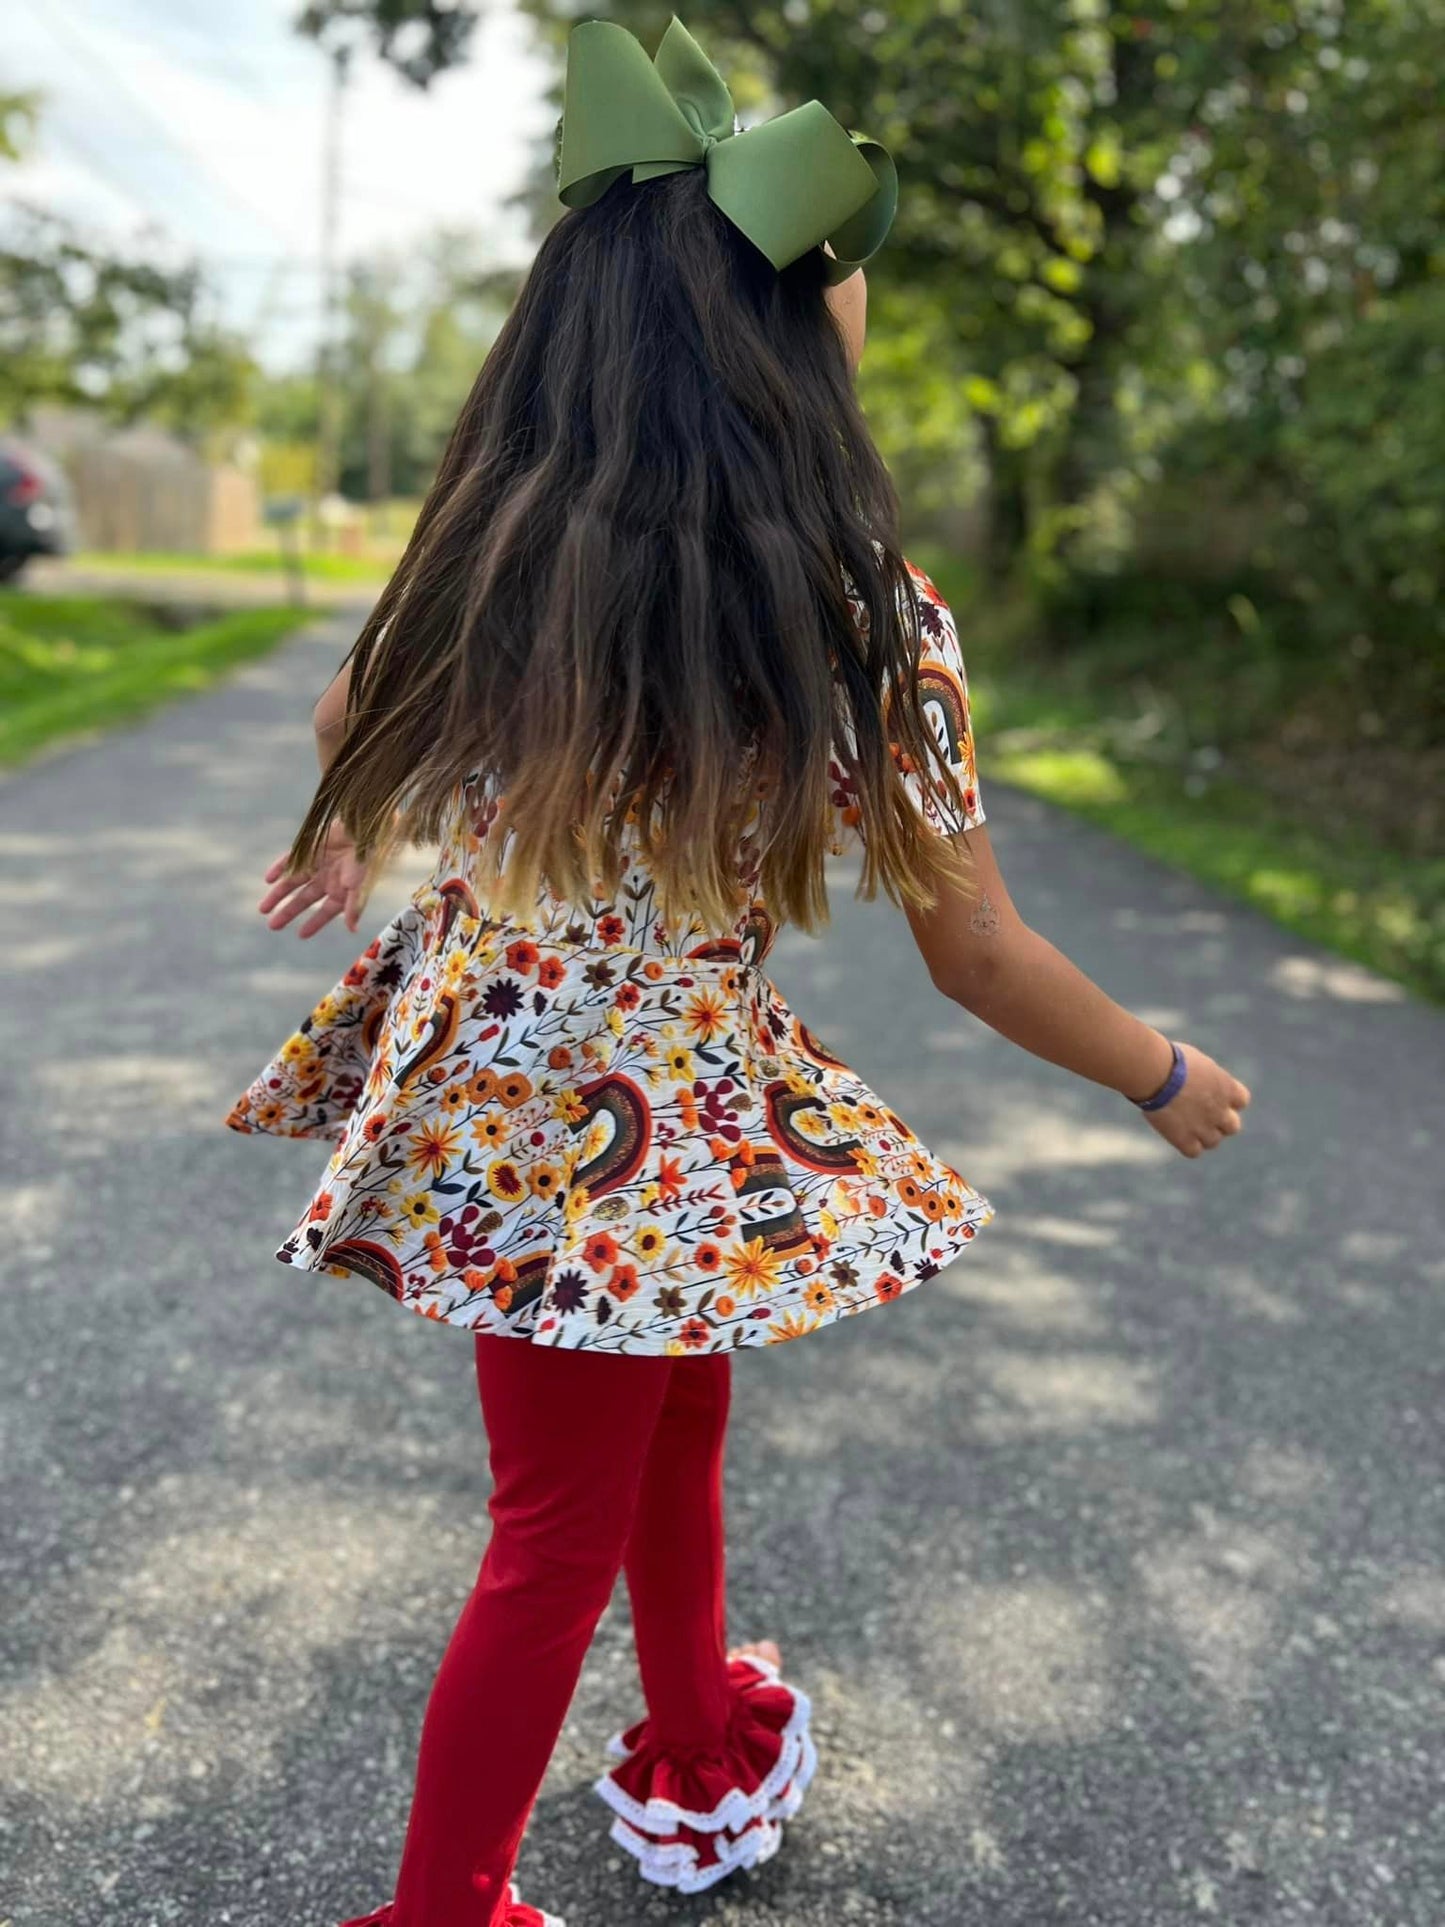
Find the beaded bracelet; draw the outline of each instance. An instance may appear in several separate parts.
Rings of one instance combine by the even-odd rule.
[[[1188,1069],[1183,1050],[1177,1042],[1172,1042],[1173,1063],[1168,1077],[1155,1093],[1143,1100],[1130,1100],[1143,1112],[1155,1112],[1167,1106],[1182,1090],[1187,1079]]]

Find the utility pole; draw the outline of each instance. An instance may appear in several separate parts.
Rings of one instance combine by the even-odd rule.
[[[338,246],[341,193],[341,143],[344,99],[352,50],[345,44],[330,49],[331,69],[324,136],[320,251],[322,314],[317,360],[318,436],[314,496],[317,501],[336,489],[339,465],[340,407],[338,356],[339,277]]]

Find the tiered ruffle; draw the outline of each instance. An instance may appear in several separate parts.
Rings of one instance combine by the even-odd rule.
[[[733,1702],[726,1739],[715,1752],[678,1754],[652,1740],[645,1720],[613,1739],[607,1750],[619,1762],[596,1783],[596,1790],[614,1814],[611,1838],[635,1857],[645,1880],[689,1894],[704,1891],[733,1871],[762,1865],[781,1845],[782,1823],[796,1815],[816,1768],[816,1752],[809,1732],[810,1704],[803,1692],[787,1684],[767,1661],[753,1655],[729,1662]]]

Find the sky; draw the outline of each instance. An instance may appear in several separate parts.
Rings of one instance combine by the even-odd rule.
[[[44,5],[12,8],[8,18],[0,88],[41,94],[40,126],[25,161],[0,175],[0,194],[71,217],[93,235],[142,244],[161,259],[199,259],[206,266],[225,320],[243,331],[262,360],[277,368],[302,364],[315,352],[321,309],[322,164],[329,62],[290,26],[300,0],[44,0]],[[339,244],[342,260],[385,249],[403,253],[441,225],[462,225],[486,235],[500,260],[526,255],[525,224],[507,204],[546,141],[555,114],[543,98],[550,69],[532,49],[528,24],[501,0],[494,0],[476,27],[469,64],[418,92],[367,52],[355,62],[345,104]]]

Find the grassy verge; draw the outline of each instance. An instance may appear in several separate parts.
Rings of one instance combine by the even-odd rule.
[[[78,569],[134,574],[139,577],[157,574],[195,573],[284,574],[288,564],[275,547],[226,555],[204,555],[156,552],[80,552],[67,559]],[[312,553],[303,556],[303,574],[319,581],[376,585],[387,581],[397,558]]]
[[[1098,823],[1135,845],[1257,907],[1288,929],[1361,962],[1437,1001],[1445,1002],[1445,860],[1425,861],[1392,851],[1358,827],[1312,822],[1269,793],[1226,778],[1132,757],[1118,721],[1109,715],[1112,691],[1100,690],[1093,705],[1076,695],[1056,700],[994,668],[977,674],[973,688],[984,779],[994,775]]]
[[[18,763],[52,741],[144,713],[177,694],[204,688],[235,664],[262,653],[306,618],[294,609],[265,608],[198,620],[118,600],[87,597],[42,597],[0,591],[0,764]]]
[[[969,667],[985,796],[991,775],[1084,816],[1158,858],[1252,905],[1286,928],[1374,969],[1433,1001],[1445,1002],[1445,852],[1410,830],[1408,812],[1381,807],[1412,790],[1406,762],[1391,787],[1364,781],[1356,742],[1325,742],[1329,756],[1261,765],[1257,747],[1274,743],[1300,692],[1276,664],[1237,664],[1215,639],[1197,631],[1187,604],[1171,616],[1163,641],[1156,626],[1144,648],[1125,622],[1094,625],[1063,656],[1041,654],[1036,641],[1037,617],[1025,600],[995,606],[975,573],[947,553],[919,554],[956,611]]]

